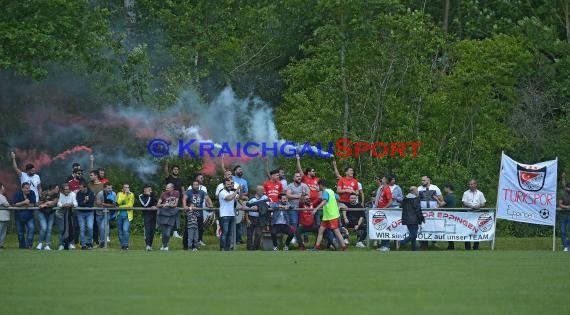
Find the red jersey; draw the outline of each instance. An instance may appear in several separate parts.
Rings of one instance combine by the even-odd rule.
[[[341,190],[345,190],[350,189],[354,191],[358,191],[358,182],[355,178],[349,179],[345,177],[341,177],[338,182],[337,184],[337,188]],[[348,203],[349,201],[350,193],[339,193],[340,201],[340,202],[344,203]]]
[[[385,208],[388,206],[388,202],[391,198],[392,200],[392,193],[390,187],[387,185],[386,185],[382,188],[382,192],[380,197],[378,201],[377,207],[380,208]]]
[[[265,182],[263,186],[265,191],[265,195],[272,201],[270,202],[278,202],[279,200],[278,195],[283,192],[283,187],[280,181],[274,182],[270,180],[269,180]]]
[[[310,195],[311,200],[315,205],[317,200],[319,200],[319,188],[318,184],[319,178],[316,177],[312,178],[308,177],[310,176],[303,175],[302,180],[302,182],[306,184],[309,187],[310,191],[309,197]]]

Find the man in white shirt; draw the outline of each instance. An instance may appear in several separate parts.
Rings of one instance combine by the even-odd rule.
[[[218,193],[218,197],[220,205],[220,225],[222,232],[220,239],[220,250],[229,251],[232,241],[231,236],[233,232],[233,227],[235,220],[235,201],[238,196],[240,196],[241,190],[240,192],[241,187],[237,189],[233,188],[234,182],[229,178],[225,178],[223,184],[224,182],[224,188]]]
[[[438,208],[443,202],[442,194],[440,189],[435,185],[431,184],[431,180],[430,176],[424,175],[421,179],[421,186],[418,187],[418,191],[420,199],[420,206],[422,210],[430,208]],[[428,241],[420,241],[420,245],[422,249],[427,249],[428,245]],[[435,247],[437,242],[433,241],[432,243]]]
[[[58,250],[71,249],[76,249],[73,243],[72,230],[73,232],[72,219],[72,214],[73,208],[78,206],[75,193],[71,191],[68,184],[62,184],[62,192],[60,193],[57,205],[60,209],[56,210],[55,218],[56,224],[58,228],[59,234],[59,245]]]
[[[469,182],[469,190],[465,191],[462,198],[463,205],[476,211],[485,206],[486,200],[482,192],[477,189],[477,183],[475,179],[471,179]],[[471,250],[471,242],[465,242],[465,250]],[[479,242],[473,242],[473,250],[479,250]]]
[[[35,173],[35,168],[33,164],[26,164],[25,171],[21,171],[18,167],[16,160],[16,156],[14,152],[11,152],[12,164],[13,168],[17,175],[20,180],[20,184],[27,183],[30,185],[30,189],[35,192],[36,198],[40,197],[42,192],[41,185],[41,180],[39,175]]]

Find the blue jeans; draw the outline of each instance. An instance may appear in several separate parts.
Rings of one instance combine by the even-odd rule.
[[[293,227],[297,228],[298,224],[298,212],[296,211],[290,210],[292,211],[288,211],[287,213],[289,221],[289,225]]]
[[[570,216],[563,216],[561,217],[560,230],[560,234],[562,242],[563,247],[565,248],[569,247],[567,236],[567,232],[570,228]]]
[[[222,232],[220,238],[220,250],[230,251],[230,246],[232,242],[233,225],[235,220],[235,216],[225,216],[220,218],[220,225]]]
[[[39,242],[46,243],[43,245],[49,245],[51,240],[52,230],[54,222],[55,216],[55,211],[51,211],[51,213],[47,214],[43,211],[39,210],[35,210],[38,220],[40,226],[39,237]]]
[[[128,247],[129,239],[130,233],[129,235],[130,222],[127,217],[123,217],[119,216],[117,218],[117,225],[119,236],[119,240],[121,247]]]
[[[409,241],[411,241],[411,243],[412,251],[416,251],[416,240],[419,227],[419,225],[417,224],[408,224],[410,225],[406,225],[409,231],[409,235],[403,240],[400,243],[400,247],[404,245]]]
[[[31,248],[33,244],[33,239],[34,231],[35,227],[33,214],[32,210],[17,210],[15,217],[17,231],[19,244],[19,248],[23,249],[27,248]]]
[[[101,215],[95,215],[97,223],[98,228],[99,240],[99,244],[101,245],[105,243],[106,239],[109,234],[109,227],[108,220],[105,220],[105,216],[103,214]]]
[[[82,246],[92,246],[93,240],[93,234],[94,212],[90,211],[78,210],[77,215],[79,227],[80,242]]]

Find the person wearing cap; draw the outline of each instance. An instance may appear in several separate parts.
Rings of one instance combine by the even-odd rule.
[[[18,167],[16,160],[16,156],[14,152],[11,152],[12,164],[13,168],[20,180],[20,184],[27,183],[30,185],[30,189],[35,193],[36,198],[41,195],[42,190],[41,185],[41,180],[39,175],[35,173],[35,168],[33,164],[25,164],[25,171],[21,171]]]
[[[563,249],[564,253],[569,251],[569,242],[567,236],[568,231],[569,233],[570,225],[570,182],[565,182],[565,189],[563,193],[559,197],[558,203],[558,207],[563,211],[560,216],[560,234],[562,242]]]

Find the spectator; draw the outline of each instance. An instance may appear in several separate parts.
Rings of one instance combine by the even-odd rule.
[[[152,191],[152,187],[148,184],[143,187],[143,193],[138,196],[138,200],[141,207],[152,210],[144,210],[143,213],[144,235],[145,239],[146,251],[151,251],[154,237],[157,219],[157,214],[156,207],[157,201]]]
[[[170,169],[170,173],[168,166],[168,160],[164,166],[164,172],[166,177],[165,184],[172,183],[175,191],[178,191],[179,195],[179,199],[184,193],[184,186],[183,181],[180,175],[180,167],[177,165],[173,165]],[[179,216],[175,218],[175,224],[172,229],[172,235],[173,237],[182,239],[183,237],[177,232],[180,227],[180,218]],[[178,200],[179,204],[175,205],[178,207],[182,200]]]
[[[20,184],[27,183],[29,184],[30,188],[34,193],[37,199],[41,194],[41,180],[39,175],[35,173],[35,168],[33,164],[26,164],[25,171],[21,171],[18,167],[16,161],[16,156],[14,152],[11,152],[12,164],[13,168],[20,180]]]
[[[418,189],[420,200],[420,205],[422,209],[438,208],[443,201],[441,192],[439,188],[435,185],[431,184],[431,179],[429,175],[424,175],[421,179],[422,184]],[[421,246],[424,250],[428,248],[428,241],[420,241]],[[437,242],[433,241],[432,244],[437,247]]]
[[[310,190],[308,186],[302,182],[302,176],[300,172],[295,172],[293,180],[287,187],[286,192],[287,197],[292,208],[299,208],[300,200],[302,200],[303,196],[310,194]],[[289,224],[295,232],[298,225],[298,213],[295,209],[287,212]],[[292,243],[295,243],[295,237],[292,241]]]
[[[232,179],[234,184],[241,185],[242,189],[242,193],[239,197],[239,200],[247,201],[248,197],[248,184],[247,180],[243,177],[244,173],[243,169],[240,164],[233,167],[233,172]],[[238,209],[236,216],[236,244],[242,244],[242,231],[246,231],[245,222],[243,219],[245,215],[244,211]],[[226,171],[224,163],[224,156],[222,155],[221,159],[221,163],[222,169],[225,174]],[[241,208],[241,205],[238,205],[238,208]]]
[[[336,163],[333,159],[333,165],[338,178],[337,187],[337,191],[336,191],[339,195],[340,199],[339,199],[341,203],[349,203],[350,195],[353,193],[359,195],[360,193],[358,186],[358,181],[354,177],[354,171],[352,167],[345,167],[345,177],[338,177],[339,174],[337,168]],[[362,197],[363,201],[365,199]]]
[[[204,227],[205,221],[215,222],[215,211],[202,210],[201,215],[198,219],[199,244],[201,246],[206,246],[203,240]],[[206,207],[210,208],[214,206],[211,199],[208,195],[208,191],[204,183],[204,177],[202,174],[198,173],[195,178],[199,183],[199,189],[205,193],[205,197],[200,207],[204,208]]]
[[[62,191],[59,196],[57,205],[60,209],[56,210],[56,217],[55,221],[58,228],[59,234],[59,245],[58,250],[65,250],[75,249],[73,242],[73,238],[71,233],[72,225],[72,214],[73,208],[78,206],[75,193],[70,190],[69,184],[62,184]]]
[[[33,237],[35,227],[34,222],[33,211],[28,209],[18,210],[15,213],[15,218],[20,250],[21,249],[32,249]],[[34,207],[37,201],[36,196],[29,183],[25,182],[21,185],[21,189],[16,192],[13,198],[13,205],[16,207],[25,208]]]
[[[279,194],[281,194],[282,193],[284,189],[281,182],[279,180],[279,170],[273,170],[269,173],[270,175],[270,180],[269,180],[264,183],[265,195],[269,198],[272,203],[275,203],[279,202]]]
[[[96,220],[99,231],[98,233],[99,237],[99,248],[105,247],[106,242],[109,242],[109,221],[111,214],[109,213],[106,218],[104,210],[95,210],[95,216]],[[115,207],[117,198],[116,194],[113,190],[112,183],[104,183],[104,189],[96,195],[96,201],[97,207],[111,208]]]
[[[323,217],[319,227],[318,234],[314,250],[320,250],[320,244],[326,229],[331,229],[341,244],[342,250],[346,250],[346,246],[342,241],[343,238],[339,230],[339,219],[340,215],[338,201],[340,198],[332,190],[327,188],[327,182],[323,179],[319,179],[319,187],[322,193],[322,201],[313,211],[314,215],[319,209],[323,208]],[[347,175],[352,176],[352,172],[347,167]],[[340,191],[346,191],[349,189],[345,187],[345,190]],[[352,193],[359,193],[353,190]]]
[[[409,188],[409,192],[404,199],[402,205],[402,224],[408,228],[409,234],[404,240],[400,241],[399,246],[400,248],[406,244],[407,242],[411,242],[412,251],[416,251],[416,240],[419,227],[421,223],[425,222],[421,209],[420,202],[420,198],[418,198],[418,192],[417,187],[413,186]]]
[[[246,205],[250,210],[246,213],[247,235],[246,246],[247,250],[259,250],[262,237],[262,229],[267,223],[267,212],[269,199],[264,193],[264,187],[259,184],[256,188],[255,196],[248,201]]]
[[[171,231],[175,227],[179,214],[178,201],[180,196],[179,191],[175,190],[173,183],[168,183],[164,192],[160,196],[159,201],[157,205],[158,210],[157,221],[161,228],[162,238],[162,247],[159,249],[162,251],[169,251],[169,243]]]
[[[93,210],[83,209],[76,209],[77,214],[79,229],[79,235],[81,247],[82,250],[89,250],[93,249],[93,232],[94,214]],[[77,203],[79,208],[93,208],[95,201],[95,196],[93,192],[89,188],[87,184],[84,182],[80,184],[80,188],[76,195]]]
[[[0,210],[0,249],[4,248],[4,244],[9,221],[10,219],[10,214],[9,210]],[[0,207],[9,207],[10,205],[5,196],[5,189],[4,185],[0,182]]]
[[[312,211],[313,205],[312,198],[308,195],[303,196],[303,202],[298,206],[301,208],[305,208],[309,210],[299,211],[299,223],[298,227],[296,231],[296,237],[298,241],[299,245],[298,250],[305,250],[305,243],[308,243],[308,235],[305,239],[305,235],[310,232],[318,233],[318,225],[314,215]],[[300,236],[303,235],[303,237]]]
[[[366,216],[364,210],[355,210],[353,211],[342,211],[343,221],[343,227],[347,229],[349,228],[353,228],[357,235],[357,240],[356,247],[362,248],[367,247],[363,244],[366,238],[367,232]],[[355,194],[351,194],[349,202],[347,205],[347,209],[362,208],[362,205],[358,201],[358,196]],[[349,238],[348,229],[344,239],[348,241]],[[349,241],[344,244],[348,245]]]
[[[124,210],[120,210],[117,215],[117,223],[119,240],[122,250],[128,250],[129,241],[130,233],[130,223],[133,219],[133,210],[127,208],[132,208],[134,205],[134,194],[130,192],[130,188],[129,184],[124,183],[122,187],[122,191],[117,194],[117,200],[116,202],[119,208],[126,209]]]
[[[287,214],[288,210],[293,209],[293,207],[288,201],[287,195],[284,193],[279,193],[279,202],[270,204],[273,210],[271,232],[271,236],[273,244],[273,250],[278,252],[277,234],[286,234],[287,238],[283,247],[283,251],[288,251],[290,243],[294,236],[295,229],[290,225],[289,218]]]
[[[457,206],[456,201],[456,197],[454,189],[454,185],[448,182],[444,185],[444,190],[445,194],[443,202],[441,205],[444,208],[456,208]],[[454,244],[454,242],[450,241],[449,240],[447,250],[453,250],[455,249]]]
[[[53,208],[57,206],[60,190],[59,185],[49,185],[47,191],[43,191],[40,200],[39,205],[39,209],[35,211],[40,225],[39,238],[39,242],[36,249],[41,250],[51,250],[50,246],[52,230],[54,222],[55,216],[55,209]]]
[[[192,249],[192,251],[197,251],[197,248],[199,240],[198,225],[198,220],[201,211],[194,209],[196,208],[200,208],[202,205],[206,196],[205,192],[199,189],[200,184],[198,180],[194,180],[192,183],[191,189],[187,190],[183,197],[183,207],[186,211],[186,222],[187,230],[185,233],[187,241],[185,248],[188,249]]]
[[[390,208],[400,208],[400,206],[403,200],[403,194],[402,190],[400,186],[396,184],[396,176],[392,174],[387,176],[388,180],[388,184],[390,187],[392,195],[392,202],[389,207]]]
[[[482,192],[477,189],[477,183],[475,179],[471,179],[469,182],[469,190],[465,191],[462,198],[462,201],[465,207],[471,208],[472,210],[477,211],[481,208],[486,206],[486,200]],[[471,242],[465,242],[465,250],[471,250]],[[473,250],[479,250],[479,242],[473,242]]]
[[[95,169],[94,166],[94,160],[95,160],[93,155],[90,155],[90,173],[94,171],[96,172],[99,182],[102,182],[100,183],[105,184],[109,182],[110,181],[106,178],[105,177],[105,169],[103,168]],[[90,188],[92,191],[93,189],[94,194],[95,194],[99,193],[97,192],[91,187]]]
[[[390,188],[389,183],[392,179],[387,176],[382,177],[378,177],[374,178],[378,181],[379,178],[380,178],[380,185],[378,189],[377,197],[377,201],[376,208],[388,208],[392,203],[393,198],[392,195],[392,191]],[[382,240],[377,250],[381,251],[386,252],[390,251],[390,240]]]
[[[88,186],[95,196],[97,196],[104,188],[104,183],[100,181],[99,175],[99,171],[97,170],[91,170],[89,173],[89,178],[90,180]],[[97,222],[96,218],[94,221],[93,228],[93,239],[95,243],[100,243],[98,242],[99,238],[99,227],[97,223]],[[90,166],[93,167],[93,165]]]
[[[224,181],[224,188],[219,192],[218,197],[220,204],[220,225],[221,229],[220,244],[220,250],[228,251],[230,250],[231,242],[230,236],[232,235],[232,227],[235,221],[235,200],[240,197],[241,190],[240,192],[241,187],[234,189],[234,184],[230,178],[226,178]]]

